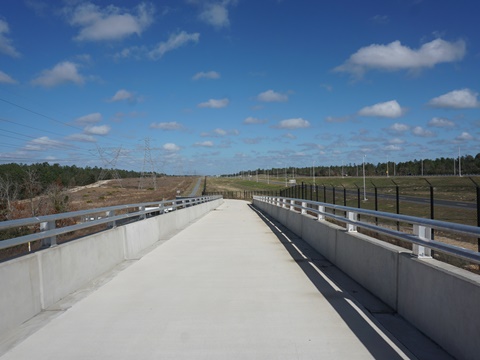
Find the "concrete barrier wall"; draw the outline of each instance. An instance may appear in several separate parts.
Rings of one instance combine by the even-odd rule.
[[[112,268],[126,259],[132,259],[159,240],[167,239],[190,223],[222,204],[223,198],[129,224],[121,226],[12,260],[0,263],[0,337],[84,285]]]
[[[287,209],[254,200],[254,206],[271,216],[302,238],[335,265],[399,313],[399,314],[455,357],[465,359],[477,359],[480,352],[480,342],[477,338],[480,334],[480,307],[478,303],[480,296],[480,276],[433,259],[419,259],[412,256],[410,251],[355,232],[348,232],[342,227],[323,221],[318,221],[311,216],[294,213]]]

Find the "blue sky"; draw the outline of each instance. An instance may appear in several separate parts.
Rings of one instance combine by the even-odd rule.
[[[370,163],[444,157],[480,153],[480,29],[478,23],[480,4],[475,0],[321,0],[247,0],[77,1],[3,0],[0,9],[0,163],[19,162],[46,162],[82,166],[109,166],[142,171],[146,157],[148,167],[170,174],[219,174],[251,169],[291,166],[333,165],[362,163],[364,154]]]

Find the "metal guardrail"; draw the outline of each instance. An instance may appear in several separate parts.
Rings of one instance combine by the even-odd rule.
[[[466,225],[397,214],[364,209],[355,208],[308,200],[292,198],[271,196],[254,196],[254,200],[268,203],[280,207],[299,212],[302,214],[312,213],[316,215],[318,221],[323,221],[327,218],[335,220],[346,224],[346,230],[349,232],[356,232],[358,228],[368,229],[391,237],[396,239],[405,241],[413,244],[412,249],[415,256],[422,258],[431,258],[431,250],[435,250],[473,263],[480,264],[480,253],[474,251],[437,241],[431,239],[432,230],[439,230],[480,238],[480,227]],[[384,219],[396,222],[400,222],[412,225],[413,234],[408,233],[380,226],[376,222],[372,223],[360,220],[359,215]],[[340,216],[335,213],[340,212],[345,212],[346,216]],[[328,208],[332,212],[326,212]]]
[[[59,214],[20,219],[0,222],[0,231],[20,227],[40,225],[40,232],[17,237],[0,241],[0,250],[19,245],[35,241],[42,240],[42,248],[57,245],[55,236],[99,225],[106,224],[110,227],[115,227],[118,221],[128,219],[135,220],[133,219],[142,220],[148,217],[173,211],[211,201],[221,198],[221,196],[202,196],[202,197],[178,199],[156,202],[122,205],[71,212]],[[61,220],[79,218],[82,220],[73,225],[56,228],[56,222]],[[120,211],[126,211],[126,213],[115,215]],[[97,214],[103,214],[101,217]]]

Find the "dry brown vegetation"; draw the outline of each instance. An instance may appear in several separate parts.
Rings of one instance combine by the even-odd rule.
[[[105,180],[86,186],[74,188],[67,191],[70,201],[70,205],[72,209],[79,210],[127,204],[131,204],[174,199],[177,193],[181,196],[189,196],[197,181],[198,177],[162,177],[156,179],[157,187],[156,191],[152,181],[145,181],[143,185],[143,189],[139,189],[139,185],[140,179],[136,178],[116,180]]]
[[[139,188],[140,179],[136,178],[113,180],[105,180],[84,186],[61,190],[57,197],[65,201],[64,211],[72,211],[92,209],[119,205],[134,204],[174,199],[177,195],[184,196],[189,196],[197,183],[198,177],[161,177],[156,180],[156,191],[152,181],[143,181],[143,188]],[[0,261],[38,250],[41,246],[40,240],[31,243],[0,250]],[[55,213],[50,193],[33,199],[35,206],[39,210],[37,215],[44,215]],[[57,236],[57,244],[106,229],[106,224]],[[12,216],[13,219],[32,217],[29,206],[31,200],[14,201]],[[40,231],[37,225],[3,231],[2,238],[9,238],[16,237]],[[66,219],[57,221],[55,226],[60,227],[72,225],[83,220],[79,219]]]

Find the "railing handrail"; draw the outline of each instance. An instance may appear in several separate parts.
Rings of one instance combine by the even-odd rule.
[[[33,241],[49,238],[66,233],[111,222],[114,226],[116,221],[129,218],[136,217],[145,218],[147,214],[160,211],[164,211],[171,207],[175,210],[182,207],[191,206],[221,198],[221,196],[200,196],[200,197],[176,199],[142,203],[119,205],[64,213],[34,217],[6,221],[0,222],[0,230],[3,230],[25,226],[52,224],[51,227],[46,226],[43,231],[0,241],[0,249],[4,249],[10,247],[27,243]],[[108,214],[105,217],[86,222],[55,229],[55,222],[59,220],[82,217],[102,213]],[[125,214],[115,215],[115,211],[138,208],[139,210],[131,212]],[[151,209],[145,209],[152,206],[156,206]],[[54,240],[53,245],[57,244]]]
[[[350,225],[356,228],[357,227],[368,229],[417,245],[427,248],[427,254],[432,249],[470,261],[474,263],[480,264],[480,253],[467,249],[433,240],[428,237],[417,234],[411,234],[387,228],[371,223],[358,220],[358,215],[365,215],[371,217],[380,218],[398,222],[407,223],[416,226],[425,228],[424,234],[427,234],[429,229],[442,230],[480,238],[480,227],[429,219],[421,218],[407,215],[403,215],[365,209],[349,207],[310,200],[277,196],[259,196],[254,196],[255,200],[266,202],[278,206],[291,206],[299,210],[303,213],[309,212],[317,214],[319,216],[330,218]],[[344,217],[324,211],[318,210],[321,208],[342,211],[353,215]],[[313,205],[317,208],[309,207]]]

